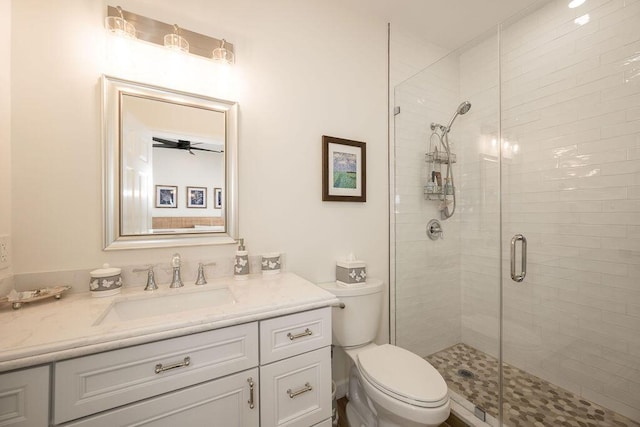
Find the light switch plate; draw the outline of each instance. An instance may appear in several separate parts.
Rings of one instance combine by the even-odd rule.
[[[10,239],[8,235],[0,236],[0,269],[4,269],[10,267],[10,252],[9,243]]]

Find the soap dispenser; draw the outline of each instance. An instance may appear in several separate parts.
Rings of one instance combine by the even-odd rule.
[[[249,263],[248,252],[245,247],[244,243],[244,239],[240,238],[239,241],[239,245],[235,256],[234,269],[234,278],[237,280],[244,280],[248,279],[249,271]]]

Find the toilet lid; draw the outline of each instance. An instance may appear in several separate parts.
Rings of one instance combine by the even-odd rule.
[[[374,386],[383,392],[404,402],[421,407],[436,407],[445,404],[448,399],[448,389],[446,383],[438,371],[426,361],[413,353],[392,345],[386,344],[358,353],[358,365],[363,376]]]

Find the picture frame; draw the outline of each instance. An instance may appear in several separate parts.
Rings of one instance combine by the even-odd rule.
[[[322,201],[359,202],[366,202],[366,143],[323,135],[322,140]]]
[[[187,186],[187,208],[207,208],[207,187],[195,187]]]
[[[223,204],[222,195],[222,188],[214,188],[214,209],[222,209]]]
[[[159,185],[155,185],[156,193],[156,199],[155,208],[177,208],[178,186]]]

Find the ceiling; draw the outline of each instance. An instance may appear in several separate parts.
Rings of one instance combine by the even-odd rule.
[[[375,15],[392,23],[392,31],[399,26],[408,32],[415,35],[424,40],[444,48],[454,50],[503,21],[528,7],[544,2],[544,0],[351,0],[347,2],[360,10],[368,10]]]

